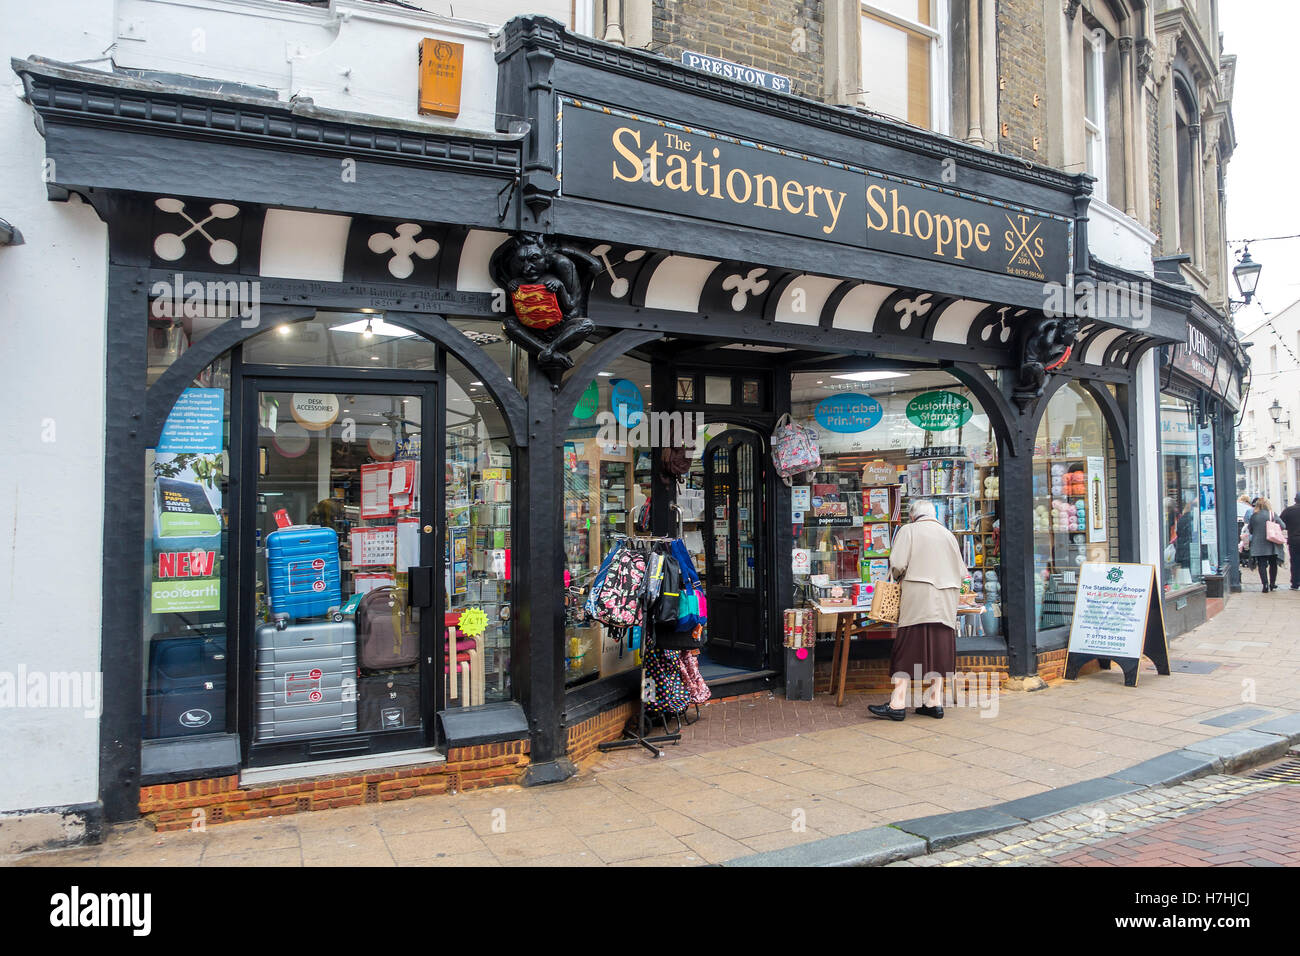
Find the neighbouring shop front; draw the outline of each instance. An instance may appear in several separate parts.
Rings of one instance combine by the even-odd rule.
[[[1205,621],[1207,599],[1223,598],[1226,590],[1240,590],[1234,439],[1235,424],[1242,401],[1242,357],[1234,353],[1235,337],[1216,314],[1198,300],[1188,317],[1185,341],[1163,347],[1159,399],[1162,580],[1166,624],[1171,637]]]
[[[603,718],[636,698],[640,649],[582,614],[583,597],[614,540],[640,534],[681,538],[699,570],[711,613],[700,669],[717,695],[781,684],[783,611],[820,582],[866,583],[879,573],[909,500],[929,498],[958,537],[987,611],[963,624],[958,651],[970,663],[1022,677],[1061,668],[1080,564],[1138,558],[1136,420],[1153,396],[1138,393],[1136,366],[1153,347],[1186,339],[1187,295],[1157,283],[1146,316],[1048,313],[1051,290],[1141,280],[1089,260],[1086,233],[1090,181],[840,109],[722,81],[652,56],[575,36],[548,19],[520,18],[504,27],[498,53],[500,117],[529,117],[528,131],[487,135],[393,129],[32,61],[17,66],[66,190],[85,193],[109,225],[106,489],[104,649],[106,695],[100,782],[109,819],[135,817],[142,785],[220,777],[311,776],[313,766],[373,766],[391,751],[433,761],[462,747],[527,743],[526,784],[564,778]],[[512,324],[537,288],[560,302],[585,300],[592,329],[550,352],[533,349]],[[769,437],[786,414],[818,430],[823,463],[789,485],[773,472]],[[869,684],[890,642],[854,640],[850,662]],[[350,156],[360,164],[354,182],[339,182],[337,165]],[[549,339],[576,327],[566,314]]]

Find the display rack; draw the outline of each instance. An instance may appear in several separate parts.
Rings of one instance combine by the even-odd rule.
[[[1071,619],[1076,596],[1079,568],[1087,557],[1087,539],[1088,519],[1093,515],[1093,506],[1088,496],[1086,455],[1068,454],[1036,454],[1033,459],[1034,525],[1036,537],[1048,543],[1045,556],[1035,555],[1035,589],[1040,609],[1038,627],[1043,628],[1066,626]],[[1068,509],[1075,507],[1073,527],[1068,522]],[[1083,480],[1067,478],[1071,475],[1084,475]]]
[[[663,756],[663,750],[656,745],[662,743],[678,743],[681,738],[681,717],[677,717],[679,729],[675,733],[668,730],[668,716],[663,717],[665,734],[653,736],[651,719],[646,712],[646,678],[643,655],[638,665],[642,672],[639,684],[639,700],[635,731],[625,726],[623,739],[597,744],[600,752],[642,747],[658,758]],[[648,546],[658,543],[671,543],[678,539],[670,537],[637,537],[619,534],[611,536],[611,542],[622,539],[625,543]],[[649,624],[650,613],[649,608],[643,608],[642,620],[644,629],[652,631],[653,625]],[[643,652],[646,645],[643,637]]]

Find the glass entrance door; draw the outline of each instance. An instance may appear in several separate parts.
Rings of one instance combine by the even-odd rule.
[[[436,544],[433,476],[423,457],[425,423],[435,410],[433,383],[414,388],[359,381],[248,379],[244,393],[245,461],[241,516],[243,671],[246,688],[242,722],[254,764],[409,749],[430,743],[436,705],[433,659],[437,641]]]
[[[704,576],[709,614],[707,654],[713,663],[752,669],[763,667],[765,579],[765,504],[762,479],[763,443],[755,432],[732,428],[710,441],[704,451],[704,489],[706,572]]]

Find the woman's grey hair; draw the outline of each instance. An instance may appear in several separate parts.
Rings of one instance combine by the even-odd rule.
[[[936,510],[934,504],[927,500],[914,500],[910,504],[910,508],[911,520],[914,521],[923,518],[936,518]]]

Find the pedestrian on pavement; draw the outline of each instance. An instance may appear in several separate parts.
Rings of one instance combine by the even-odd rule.
[[[933,503],[918,499],[910,504],[911,522],[896,532],[889,560],[893,576],[901,580],[901,598],[898,625],[891,656],[893,691],[888,704],[869,705],[868,710],[878,717],[902,721],[906,715],[907,693],[914,670],[932,683],[926,689],[926,704],[915,708],[917,714],[938,718],[943,718],[943,677],[955,672],[957,608],[962,581],[968,572],[955,536],[937,519]]]
[[[1278,560],[1283,555],[1282,546],[1269,541],[1267,537],[1267,523],[1271,520],[1277,520],[1272,510],[1271,502],[1267,498],[1261,497],[1256,500],[1255,510],[1251,516],[1248,527],[1250,536],[1250,553],[1256,562],[1259,572],[1264,594],[1276,590],[1276,581]]]
[[[1250,499],[1247,495],[1243,494],[1238,497],[1238,508],[1239,530],[1247,523],[1253,510]]]
[[[1291,590],[1300,590],[1300,493],[1297,493],[1293,504],[1284,509],[1280,516],[1281,521],[1285,527],[1287,532],[1290,563]]]

